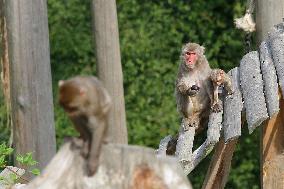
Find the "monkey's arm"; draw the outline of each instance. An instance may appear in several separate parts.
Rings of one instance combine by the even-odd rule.
[[[176,88],[177,86],[178,91],[182,94],[186,95],[187,92],[189,88],[182,80],[181,81],[177,81]]]
[[[177,84],[177,87],[180,93],[184,95],[193,96],[194,96],[198,93],[199,89],[200,88],[196,85],[192,85],[194,86],[189,87],[183,82],[181,82]]]
[[[99,157],[101,149],[103,143],[105,138],[106,128],[107,125],[104,121],[99,124],[95,125],[95,128],[92,129],[92,134],[91,145],[89,155],[88,164],[89,176],[93,175],[97,170],[99,163]]]
[[[220,112],[222,109],[222,105],[220,101],[219,103],[219,98],[218,94],[219,90],[219,85],[218,85],[214,83],[213,86],[214,86],[213,89],[214,87],[213,94],[213,102],[211,106],[212,111],[218,113],[216,112]]]

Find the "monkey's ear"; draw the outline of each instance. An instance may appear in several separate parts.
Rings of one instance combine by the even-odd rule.
[[[201,46],[200,47],[200,54],[204,54],[205,51],[205,47]]]
[[[58,85],[60,87],[66,82],[63,80],[59,80]]]

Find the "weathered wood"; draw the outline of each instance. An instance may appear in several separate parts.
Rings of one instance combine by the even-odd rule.
[[[264,83],[264,89],[266,102],[268,113],[270,118],[277,114],[279,111],[279,105],[278,86],[276,72],[275,67],[272,60],[271,51],[269,45],[266,41],[265,41],[261,43],[260,48],[260,58],[262,75]]]
[[[113,106],[109,118],[109,127],[107,135],[109,139],[108,140],[114,143],[127,143],[128,140],[127,135],[126,121],[125,110],[124,98],[123,85],[123,80],[121,62],[119,42],[118,25],[117,21],[116,0],[110,0],[106,1],[104,0],[92,0],[93,24],[93,35],[95,40],[96,48],[97,70],[99,79],[101,80],[108,91],[113,101]]]
[[[48,189],[52,186],[53,189],[89,189],[93,188],[100,189],[138,189],[143,188],[168,189],[172,188],[179,189],[191,189],[192,187],[183,173],[181,168],[176,159],[171,157],[163,157],[157,158],[154,150],[152,149],[134,146],[130,146],[113,144],[108,144],[103,146],[99,161],[100,163],[97,173],[91,177],[85,177],[85,161],[80,155],[80,145],[74,145],[74,143],[66,143],[60,150],[43,172],[42,174],[29,183],[25,189],[34,189],[39,188],[44,189]],[[147,185],[147,182],[154,184],[151,186]]]
[[[265,0],[256,0],[256,17],[255,15],[256,21],[256,26],[258,45],[264,40],[266,39],[271,28],[275,25],[282,22],[282,18],[284,17],[284,1],[282,0],[275,0],[271,1]]]
[[[160,141],[159,147],[156,151],[157,155],[160,156],[166,156],[167,147],[169,142],[172,140],[172,136],[170,135],[167,136],[163,139]]]
[[[243,108],[242,94],[241,93],[240,89],[239,68],[237,67],[229,71],[229,73],[228,73],[231,78],[234,91],[233,95],[226,96],[224,100],[224,120],[223,125],[225,142],[227,143],[230,140],[232,140],[240,136],[241,136],[241,112]]]
[[[269,34],[269,39],[271,50],[273,61],[274,65],[275,65],[279,82],[280,88],[281,86],[282,93],[284,93],[284,40],[283,25],[281,24],[279,24],[277,28],[277,26],[273,28],[273,29]]]
[[[280,100],[280,111],[277,115],[264,124],[261,139],[261,163],[260,167],[261,173],[261,189],[274,188],[283,188],[283,177],[284,173],[283,168],[283,154],[284,148],[283,133],[284,123],[283,116],[284,118],[283,109],[284,109],[283,100]],[[284,73],[283,60],[284,56],[283,41],[283,24],[278,24],[283,22],[284,12],[284,0],[275,0],[271,1],[263,0],[257,0],[256,18],[257,24],[257,40],[260,42],[267,39],[268,33],[266,32],[271,31],[269,37],[273,61],[276,68],[278,79],[280,85],[283,93],[284,79],[283,80]],[[276,32],[282,33],[282,34],[277,37],[273,34]],[[278,44],[276,43],[280,43],[281,49],[277,49]],[[277,23],[280,28],[276,27],[272,28]],[[276,60],[278,56],[279,60]],[[278,161],[280,163],[274,163]],[[276,37],[275,39],[273,35]]]
[[[269,188],[284,188],[283,176],[284,174],[284,166],[283,162],[284,158],[283,154],[284,148],[283,138],[284,134],[284,101],[282,97],[280,100],[280,110],[278,114],[268,121],[266,123],[263,127],[262,134],[263,140],[261,144],[262,152],[262,170],[261,168],[262,176],[262,185],[264,189]]]
[[[23,188],[27,185],[26,184],[22,184],[18,183],[14,185],[14,187],[13,185],[11,189],[25,189]]]
[[[267,110],[263,90],[263,83],[262,76],[260,70],[260,65],[258,53],[259,52],[253,51],[243,57],[240,63],[240,79],[242,92],[244,100],[244,103],[246,111],[246,117],[248,125],[249,131],[251,134],[256,127],[260,125],[262,122],[268,118]]]
[[[5,15],[7,19],[8,41],[8,47],[10,66],[11,95],[13,128],[14,136],[14,145],[16,150],[15,154],[23,154],[29,152],[33,152],[33,157],[39,162],[38,166],[42,169],[54,155],[56,150],[55,143],[54,117],[53,108],[52,86],[51,77],[49,41],[47,11],[47,4],[46,0],[40,0],[36,1],[30,0],[18,1],[5,1]]]
[[[207,139],[208,143],[212,143],[214,145],[218,142],[219,142],[220,135],[220,131],[222,128],[223,115],[223,111],[220,112],[216,113],[214,113],[212,112],[209,116],[209,120],[207,134]]]
[[[0,174],[0,189],[4,189],[8,188],[14,184],[14,180],[12,179],[15,178],[10,175],[14,175],[18,178],[20,178],[23,174],[24,176],[25,170],[23,169],[11,166],[7,166]],[[17,180],[24,181],[20,179],[19,179]]]
[[[176,148],[176,152],[175,154],[176,156],[179,160],[182,165],[191,164],[192,160],[192,151],[194,139],[195,133],[195,127],[189,127],[188,130],[184,131],[184,127],[182,126],[181,126],[178,139],[177,142]]]
[[[231,165],[231,161],[235,150],[238,139],[236,138],[229,140],[226,144],[223,138],[222,137],[220,141],[216,146],[215,151],[210,163],[205,179],[203,183],[202,189],[221,189],[225,188],[225,185],[227,181]]]
[[[219,140],[220,135],[220,131],[222,127],[222,116],[223,112],[222,111],[218,113],[211,113],[209,117],[209,120],[207,134],[207,138],[203,144],[197,149],[193,152],[192,156],[192,160],[189,162],[184,162],[183,165],[185,174],[187,175],[204,159],[213,149],[216,144]]]

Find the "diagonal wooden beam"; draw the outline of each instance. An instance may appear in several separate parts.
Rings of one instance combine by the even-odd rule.
[[[237,138],[231,140],[227,143],[224,142],[224,138],[222,136],[222,138],[217,145],[213,156],[208,169],[205,179],[203,183],[202,189],[220,189],[224,188],[227,181],[231,166],[231,162],[238,140]]]

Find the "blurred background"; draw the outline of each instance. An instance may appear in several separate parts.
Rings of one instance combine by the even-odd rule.
[[[117,5],[123,73],[124,77],[124,89],[127,121],[129,144],[146,146],[156,148],[162,138],[169,134],[176,134],[179,127],[180,119],[176,109],[174,90],[175,80],[179,63],[179,56],[182,45],[188,42],[195,42],[203,45],[206,49],[205,54],[212,68],[220,68],[228,71],[232,68],[238,66],[240,60],[244,54],[244,43],[245,33],[234,28],[233,19],[242,16],[245,11],[246,0],[212,0],[208,1],[192,0],[117,0]],[[61,145],[65,136],[73,136],[77,135],[63,111],[58,105],[57,99],[58,89],[57,83],[61,79],[65,79],[77,75],[96,75],[96,64],[92,36],[90,2],[86,0],[48,0],[49,27],[54,98],[57,147]],[[233,158],[231,172],[226,189],[243,189],[247,188],[254,189],[260,188],[259,181],[259,134],[257,130],[250,136],[245,128]],[[189,177],[195,189],[201,187],[211,157],[207,157]],[[0,140],[8,141],[10,135],[7,126],[9,121],[6,109],[3,105],[3,97],[1,97],[0,118]],[[196,145],[203,141],[199,139]]]

